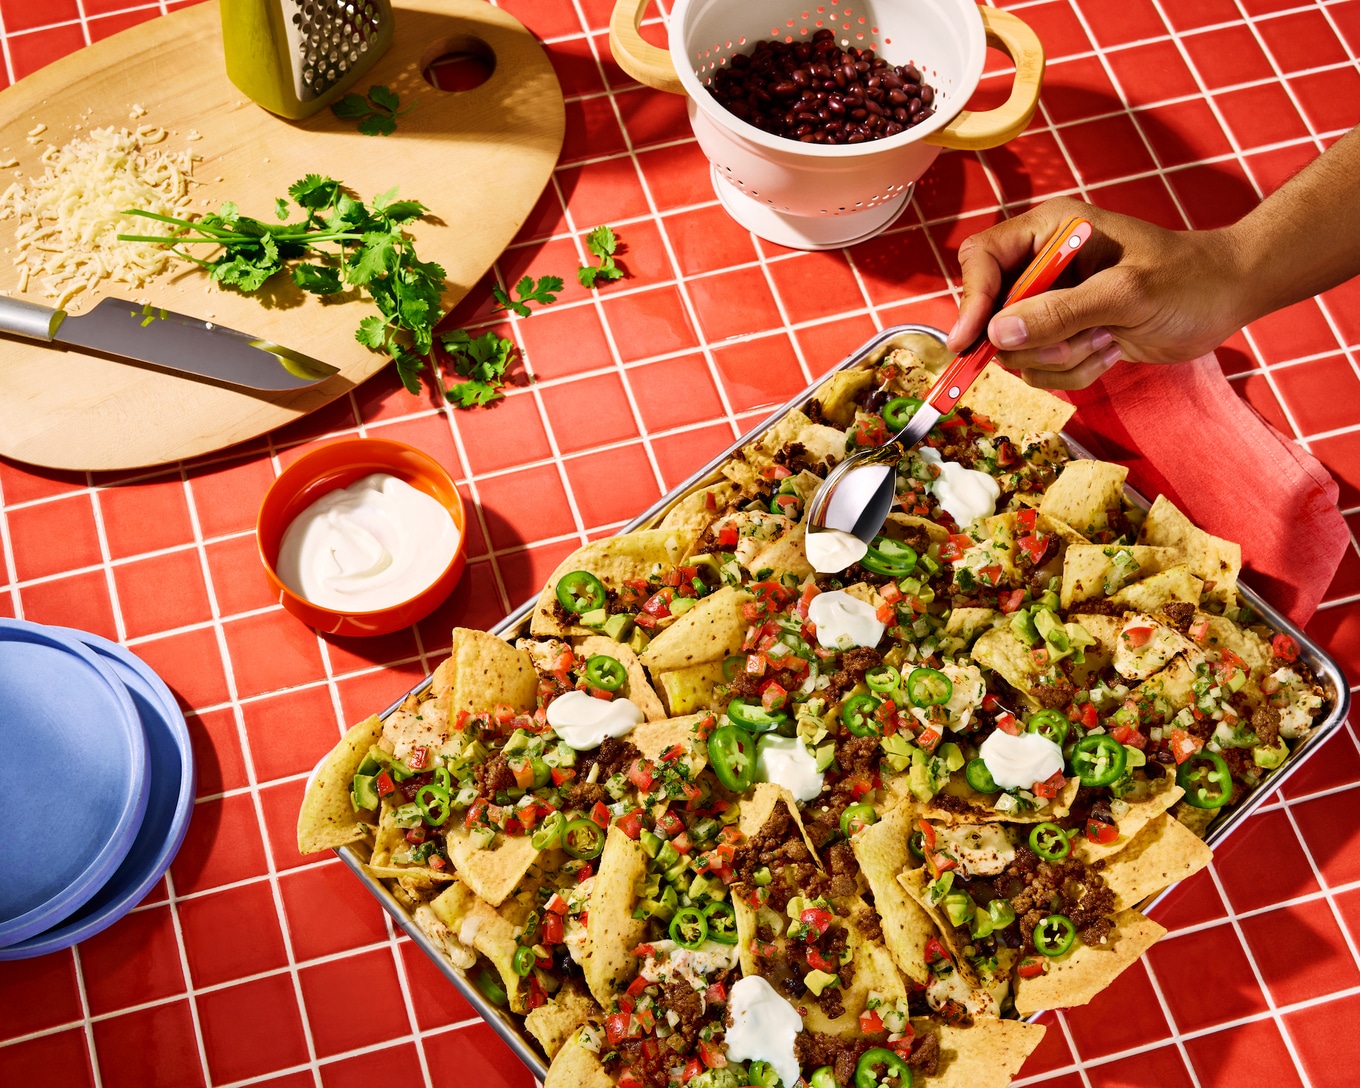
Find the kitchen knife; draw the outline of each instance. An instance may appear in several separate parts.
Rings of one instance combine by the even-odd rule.
[[[77,316],[26,301],[0,296],[0,331],[35,340],[67,344],[151,364],[183,374],[258,390],[285,391],[309,387],[339,372],[337,368],[281,346],[223,326],[156,307],[109,298],[102,299],[89,313]]]

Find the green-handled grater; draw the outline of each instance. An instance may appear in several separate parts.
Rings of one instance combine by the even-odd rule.
[[[232,82],[259,105],[280,116],[296,119],[306,117],[344,94],[390,45],[393,32],[393,13],[390,0],[219,0],[227,71]]]

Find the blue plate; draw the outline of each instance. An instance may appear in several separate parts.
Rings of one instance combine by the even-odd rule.
[[[0,947],[12,945],[59,924],[94,896],[128,856],[143,820],[150,792],[146,735],[128,690],[102,656],[58,629],[18,620],[0,619],[0,748],[8,770],[0,801]]]
[[[150,766],[150,794],[143,823],[124,862],[92,898],[60,925],[0,950],[0,961],[23,959],[67,948],[107,928],[138,904],[165,873],[184,840],[196,795],[196,771],[188,727],[175,699],[161,678],[134,654],[115,643],[86,632],[54,628],[67,637],[80,640],[103,657],[126,686],[139,713],[147,737]]]

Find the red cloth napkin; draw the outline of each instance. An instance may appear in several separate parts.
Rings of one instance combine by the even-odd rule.
[[[1242,544],[1244,581],[1301,627],[1316,611],[1349,543],[1348,529],[1337,507],[1338,486],[1318,460],[1278,432],[1233,391],[1212,354],[1189,363],[1174,365],[1118,363],[1087,389],[1065,394],[1078,409],[1065,430],[1099,459],[1121,463],[1130,469],[1128,483],[1151,500],[1162,492],[1197,524],[1211,533]]]

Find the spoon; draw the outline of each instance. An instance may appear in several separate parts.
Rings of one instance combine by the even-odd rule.
[[[937,379],[907,424],[882,445],[855,453],[833,468],[809,502],[806,516],[808,557],[815,569],[829,573],[841,570],[862,558],[869,543],[880,532],[895,497],[895,467],[899,460],[925,437],[936,423],[954,407],[998,352],[984,331],[965,352],[955,357]],[[1017,280],[995,312],[1048,289],[1092,234],[1090,222],[1075,216],[1062,224]],[[839,566],[828,565],[847,557]]]

